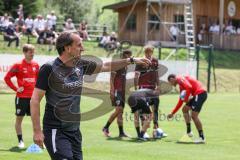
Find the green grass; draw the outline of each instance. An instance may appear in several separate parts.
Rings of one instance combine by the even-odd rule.
[[[110,114],[108,114],[94,120],[83,122],[81,124],[81,130],[83,134],[83,143],[84,159],[87,160],[137,160],[154,160],[158,159],[179,160],[190,160],[194,159],[199,160],[238,160],[240,157],[239,153],[240,147],[240,131],[238,130],[240,118],[239,116],[240,110],[239,94],[210,94],[207,102],[203,108],[201,115],[207,140],[207,144],[203,145],[183,144],[177,144],[176,141],[182,136],[185,131],[182,115],[179,121],[171,121],[173,122],[163,121],[160,122],[161,126],[169,135],[168,137],[162,140],[153,141],[140,143],[129,139],[120,140],[116,138],[108,139],[102,136],[101,129]],[[28,154],[15,148],[17,141],[14,129],[14,95],[0,95],[0,103],[1,101],[0,114],[1,119],[0,124],[1,128],[0,137],[0,160],[12,159],[21,160],[48,160],[49,158],[46,151],[42,154]],[[177,99],[177,95],[166,95],[161,97],[161,102],[160,106],[162,113],[168,113],[175,104]],[[23,134],[26,146],[29,146],[32,142],[32,131],[30,118],[28,117],[24,119],[23,126]],[[87,111],[97,105],[101,101],[83,97],[81,105],[82,112]],[[129,116],[129,108],[127,105],[124,116],[124,124],[126,132],[133,136],[136,135],[133,124],[130,120],[126,121],[126,112]],[[112,136],[115,137],[118,135],[118,130],[115,123],[111,126]],[[43,101],[41,108],[43,113],[44,107],[44,103]],[[196,136],[197,134],[194,126],[192,127]]]
[[[240,69],[239,60],[240,62],[240,56],[239,52],[235,51],[214,51],[213,54],[214,63],[216,68],[227,69]],[[208,51],[202,51],[200,57],[201,61],[208,61]]]

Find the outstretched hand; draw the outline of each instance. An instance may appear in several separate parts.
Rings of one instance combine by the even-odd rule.
[[[134,58],[135,63],[139,65],[141,65],[145,67],[148,67],[151,63],[151,61],[149,59],[145,58]]]
[[[24,91],[24,87],[19,87],[17,90],[18,93],[22,93]]]
[[[44,147],[44,136],[42,132],[43,131],[38,131],[40,132],[34,132],[33,135],[33,140],[35,144],[36,144],[43,149]]]
[[[173,118],[174,115],[171,113],[169,114],[168,114],[167,118],[169,119]]]

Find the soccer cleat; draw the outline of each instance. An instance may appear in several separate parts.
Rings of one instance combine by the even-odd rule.
[[[150,137],[146,132],[142,137],[140,136],[138,136],[138,140],[143,141],[147,141],[151,138]]]
[[[149,139],[150,137],[146,132],[143,137],[145,139]]]
[[[23,141],[20,141],[18,145],[19,150],[20,149],[23,149],[25,146]]]
[[[110,133],[108,128],[103,128],[102,130],[104,135],[107,137],[110,137]]]
[[[205,144],[206,143],[205,139],[204,139],[200,137],[198,139],[194,140],[194,143],[197,144]]]
[[[188,133],[187,134],[191,139],[194,135],[192,131]]]

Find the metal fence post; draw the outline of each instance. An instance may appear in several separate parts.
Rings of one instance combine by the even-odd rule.
[[[208,80],[207,89],[209,93],[210,91],[211,78],[211,74],[212,60],[212,51],[213,45],[210,45],[209,47],[208,62]]]
[[[158,59],[161,60],[162,47],[160,42],[159,44],[158,49]]]
[[[199,64],[200,60],[199,57],[200,51],[200,47],[198,44],[196,47],[196,53],[197,67],[197,76],[196,74],[197,80],[199,80]]]

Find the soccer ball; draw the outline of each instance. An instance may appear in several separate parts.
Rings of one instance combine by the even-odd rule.
[[[156,139],[162,138],[164,133],[162,129],[158,128],[159,129],[154,129],[153,132],[153,138],[158,138]]]
[[[180,95],[180,99],[183,100],[185,99],[186,94],[186,90],[182,90],[184,91],[181,91]]]

